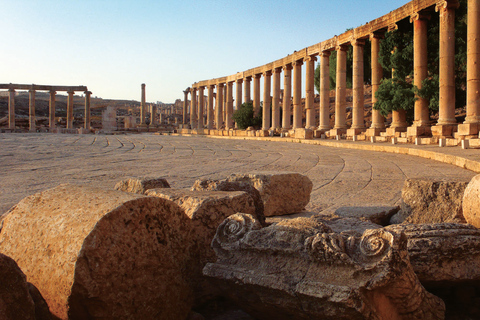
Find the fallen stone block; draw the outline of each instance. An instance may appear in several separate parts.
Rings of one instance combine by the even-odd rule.
[[[144,177],[140,178],[131,178],[123,180],[117,183],[114,188],[116,190],[133,193],[144,194],[147,190],[151,189],[160,188],[170,188],[170,186],[166,179],[162,178],[153,178]]]
[[[251,315],[260,319],[444,319],[445,308],[442,300],[426,291],[419,282],[409,261],[407,251],[407,239],[404,234],[395,230],[376,229],[366,230],[361,237],[342,233],[336,233],[327,225],[311,218],[300,218],[283,221],[264,228],[251,215],[235,214],[226,219],[218,228],[212,245],[217,255],[217,262],[207,264],[203,272],[219,285],[227,295]]]
[[[12,208],[4,219],[0,235],[0,251],[14,258],[31,283],[37,287],[47,302],[53,315],[61,319],[182,319],[188,315],[192,301],[192,292],[187,280],[191,241],[190,219],[178,205],[165,199],[91,187],[68,185],[61,185],[55,188],[27,197]]]
[[[398,214],[394,215],[391,220],[392,224],[405,223],[412,223],[416,224],[423,223],[465,223],[466,221],[462,212],[462,201],[464,192],[468,182],[464,181],[446,180],[439,181],[419,179],[407,179],[402,190],[402,198],[401,209]]]
[[[465,190],[463,198],[463,214],[467,222],[475,227],[480,228],[480,175],[477,175],[469,182]]]
[[[366,220],[379,225],[384,226],[388,225],[391,218],[396,213],[400,210],[400,206],[367,206],[369,207],[364,206],[360,207],[341,207],[335,210],[335,214],[340,217],[349,218],[355,218],[363,220]]]
[[[264,207],[264,213],[265,217],[291,214],[301,212],[309,202],[313,184],[308,177],[297,173],[284,173],[262,172],[247,174],[233,174],[226,179],[228,182],[239,181],[245,181],[250,183],[254,188],[258,190],[262,199]]]

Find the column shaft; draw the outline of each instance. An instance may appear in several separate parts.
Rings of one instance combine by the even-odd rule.
[[[244,101],[247,103],[252,101],[251,98],[251,77],[246,77],[244,80]]]
[[[35,90],[29,90],[29,131],[35,132],[36,130],[36,126],[35,107]]]
[[[68,91],[67,110],[67,129],[73,129],[73,122],[74,118],[73,115],[73,100],[74,92],[72,91]]]
[[[438,125],[456,124],[455,113],[455,9],[459,2],[451,1],[442,1],[436,5],[436,10],[440,12],[440,32],[439,71],[440,81],[439,90],[439,114]]]
[[[228,82],[226,88],[226,103],[225,122],[226,130],[233,129],[233,82]]]
[[[264,76],[264,81],[263,102],[262,127],[263,130],[268,130],[271,126],[270,120],[271,98],[271,77],[272,73],[271,71],[267,71],[263,74]]]
[[[221,129],[223,125],[223,90],[224,84],[219,84],[217,85],[216,104],[216,126],[217,130],[221,130]]]
[[[196,88],[192,88],[191,91],[191,102],[190,121],[190,125],[192,129],[198,128],[197,127],[197,112],[196,107],[197,109],[197,103]]]
[[[467,99],[466,114],[467,112],[465,123],[480,123],[480,0],[468,0],[467,35]]]
[[[283,107],[282,130],[289,130],[291,127],[291,99],[292,83],[292,79],[291,75],[292,71],[292,64],[288,64],[283,67],[284,73],[284,82],[283,103]]]
[[[375,94],[379,87],[381,81],[383,77],[383,68],[379,61],[380,41],[383,36],[376,34],[372,34],[370,38],[371,44],[371,68],[372,76],[371,74],[372,82],[372,118],[371,129],[381,129],[385,128],[385,118],[381,115],[380,110],[375,110],[373,107],[377,100]]]
[[[91,96],[92,92],[88,91],[86,91],[85,94],[85,111],[84,120],[85,120],[84,124],[84,128],[87,130],[91,129],[90,128],[90,112]]]
[[[258,116],[260,111],[260,80],[261,74],[256,74],[254,77],[254,98],[253,102],[254,112],[254,117]]]
[[[197,126],[198,130],[202,130],[204,127],[204,102],[205,104],[204,97],[204,88],[206,88],[202,86],[200,87],[199,88],[199,98],[198,111],[198,115]]]
[[[301,95],[301,67],[304,61],[298,60],[293,63],[293,129],[302,128],[302,116]]]
[[[331,54],[330,51],[323,51],[320,56],[320,99],[319,112],[320,116],[319,123],[319,130],[330,130],[330,109],[329,107],[330,103],[330,99],[329,95],[330,91],[329,70],[329,59]]]
[[[141,104],[140,111],[141,125],[145,125],[146,123],[146,101],[145,84],[141,84]]]
[[[207,125],[207,129],[211,130],[212,128],[213,130],[214,115],[213,96],[214,85],[210,85],[208,88],[208,98]]]
[[[273,71],[273,87],[272,91],[273,91],[272,97],[273,95],[272,104],[272,129],[276,129],[281,127],[280,120],[280,78],[281,68],[275,68]]]
[[[242,103],[242,85],[243,79],[237,79],[236,82],[236,87],[235,106],[235,110],[237,110],[241,107]]]
[[[306,112],[306,128],[311,129],[315,129],[316,127],[315,111],[314,106],[314,67],[316,59],[313,55],[306,58],[306,78],[305,82],[306,90],[305,106]]]
[[[11,129],[15,129],[15,90],[13,89],[9,89],[9,93],[8,110],[8,118],[9,128]]]
[[[55,97],[56,93],[55,91],[50,91],[49,110],[49,127],[50,129],[54,129],[55,127],[55,122],[56,96]]]
[[[364,116],[364,49],[365,41],[356,39],[352,44],[353,46],[353,68],[352,72],[353,76],[353,97],[352,120],[352,129],[365,129]]]
[[[188,99],[189,89],[186,90],[182,92],[184,92],[183,111],[183,118],[182,122],[184,125],[187,124],[188,103]]]
[[[337,51],[336,81],[336,87],[335,110],[335,129],[347,129],[346,120],[346,65],[347,45],[342,45],[337,47],[336,51]]]
[[[411,19],[414,25],[414,85],[421,89],[422,87],[422,81],[428,77],[428,67],[427,44],[428,39],[427,36],[427,21],[428,17],[417,13]],[[415,101],[414,114],[414,126],[429,126],[429,104],[427,100],[417,96],[417,100]]]

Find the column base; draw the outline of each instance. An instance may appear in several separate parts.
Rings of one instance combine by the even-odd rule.
[[[386,128],[386,136],[390,137],[392,136],[397,137],[401,137],[401,133],[405,132],[407,131],[407,127],[389,127],[391,128]]]
[[[318,128],[319,129],[313,130],[314,134],[313,134],[315,138],[321,138],[322,135],[331,130],[329,129],[331,128],[326,129],[322,129]]]
[[[459,124],[458,127],[457,135],[462,136],[477,135],[480,131],[480,123],[465,123],[463,124]]]
[[[434,137],[443,138],[451,138],[457,130],[457,124],[443,124],[445,125],[439,124],[441,125],[436,125],[431,127],[432,134]]]
[[[430,126],[418,126],[414,125],[412,126],[407,128],[407,137],[415,137],[426,136],[430,136],[432,135],[432,131]]]
[[[367,128],[366,131],[365,135],[368,137],[380,136],[380,134],[381,132],[385,132],[387,130],[384,128]]]
[[[329,136],[332,137],[336,137],[337,135],[341,135],[346,134],[347,130],[348,129],[340,128],[335,128],[330,130],[329,131]]]
[[[294,134],[295,139],[313,139],[314,130],[303,128],[297,128],[299,129],[295,129],[295,136]]]
[[[346,133],[347,137],[352,137],[360,134],[365,132],[366,130],[366,128],[349,128],[351,129],[347,129]]]
[[[258,130],[257,132],[257,136],[260,137],[268,137],[270,136],[269,131],[270,130],[266,130],[262,129],[263,130]]]

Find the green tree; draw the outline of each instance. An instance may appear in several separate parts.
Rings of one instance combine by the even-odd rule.
[[[243,103],[233,114],[233,118],[239,128],[243,130],[251,126],[257,128],[261,127],[262,123],[262,108],[261,108],[258,116],[254,118],[254,111],[252,101],[247,103]]]

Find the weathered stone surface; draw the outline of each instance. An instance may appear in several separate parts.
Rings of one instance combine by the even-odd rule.
[[[467,222],[480,229],[480,175],[476,175],[469,183],[465,190],[463,198],[463,214]]]
[[[125,179],[117,183],[113,189],[128,192],[141,194],[145,194],[146,191],[150,189],[161,188],[170,188],[170,186],[166,179],[162,178],[155,178],[144,177],[140,178],[133,178]]]
[[[218,228],[212,245],[218,257],[217,262],[207,264],[203,273],[217,281],[226,293],[248,312],[259,319],[434,319],[443,319],[445,307],[442,300],[427,292],[421,285],[409,261],[407,251],[407,240],[404,234],[395,230],[375,229],[367,230],[359,237],[345,233],[336,233],[327,225],[313,218],[300,218],[283,221],[264,228],[251,215],[237,214],[229,217]]]
[[[248,174],[233,174],[226,179],[230,182],[235,181],[246,181],[251,183],[260,193],[264,206],[264,214],[266,217],[271,216],[284,215],[297,213],[303,210],[310,200],[310,194],[314,185],[308,177],[297,173],[260,172]]]
[[[29,292],[30,295],[34,302],[35,306],[35,316],[36,320],[53,320],[53,318],[48,306],[45,300],[38,289],[32,284],[28,282],[27,284]]]
[[[0,253],[0,319],[5,320],[30,319],[35,320],[35,304],[29,292],[25,274],[21,270],[13,259],[5,255]]]
[[[259,191],[248,181],[227,181],[226,179],[220,180],[204,179],[196,180],[191,190],[193,191],[197,190],[198,191],[243,191],[249,194],[252,198],[254,202],[255,208],[255,213],[258,220],[263,224],[265,219],[264,216],[264,205]],[[240,212],[249,213],[244,211],[237,211]]]
[[[112,190],[68,185],[63,185],[28,197],[17,204],[5,217],[0,235],[0,251],[14,258],[32,283],[37,287],[47,302],[53,314],[62,319],[181,319],[187,317],[191,302],[191,290],[186,279],[190,248],[190,220],[179,206],[168,200]]]
[[[465,181],[443,180],[407,179],[402,190],[402,200],[400,212],[392,217],[391,222],[395,224],[402,223],[412,223],[416,224],[423,223],[466,223],[462,213],[462,202],[464,191],[468,183]]]
[[[405,233],[408,239],[408,251],[411,263],[417,276],[423,284],[435,284],[438,286],[446,286],[467,281],[480,281],[480,231],[472,226],[464,224],[401,224],[399,225],[392,225],[385,228],[387,230],[392,230]]]
[[[372,222],[373,223],[384,226],[388,225],[391,217],[398,212],[400,208],[397,206],[393,207],[389,206],[370,206],[366,207],[339,207],[334,213],[340,217],[351,218],[355,218]]]

